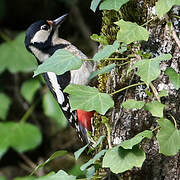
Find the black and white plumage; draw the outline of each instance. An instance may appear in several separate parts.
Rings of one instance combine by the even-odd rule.
[[[28,50],[35,56],[39,64],[43,63],[46,59],[53,55],[54,52],[58,49],[64,49],[81,58],[82,59],[87,59],[87,57],[79,50],[69,42],[65,40],[58,37],[58,29],[63,21],[67,14],[66,14],[53,21],[43,20],[38,21],[34,23],[28,28],[26,32],[25,45]],[[86,134],[86,128],[82,126],[82,124],[78,121],[76,111],[71,112],[70,107],[68,94],[63,92],[66,86],[70,84],[70,83],[75,84],[84,85],[88,83],[88,79],[93,69],[93,65],[89,62],[83,62],[82,66],[77,70],[72,70],[65,73],[61,75],[56,75],[55,73],[51,72],[44,73],[43,76],[50,90],[56,99],[60,106],[63,112],[67,119],[75,129],[83,134],[81,137],[87,144],[88,140]]]

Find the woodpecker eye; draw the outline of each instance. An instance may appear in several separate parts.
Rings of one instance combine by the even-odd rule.
[[[41,30],[46,30],[46,32],[49,28],[49,26],[45,24],[41,26]]]

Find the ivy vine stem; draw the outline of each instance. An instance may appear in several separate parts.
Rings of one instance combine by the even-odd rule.
[[[106,126],[107,132],[107,138],[109,149],[113,148],[112,147],[111,142],[111,128],[109,124],[108,123],[108,118],[104,116],[102,116],[102,123]]]
[[[145,83],[143,81],[142,83],[138,83],[127,86],[116,91],[110,94],[110,96],[114,96],[113,95],[125,90],[132,87],[140,85],[144,85]]]
[[[161,128],[162,127],[158,126],[151,131],[153,132]]]
[[[174,15],[171,16],[179,19],[180,19],[180,16]]]
[[[176,129],[177,127],[177,123],[174,117],[170,114],[170,116],[174,122],[174,125]]]
[[[34,110],[35,106],[37,105],[38,101],[36,102],[29,107],[31,108],[28,109],[20,120],[20,123],[23,123],[27,120]]]
[[[142,27],[148,24],[152,21],[157,19],[159,17],[157,16],[149,20],[140,26],[142,26]]]
[[[122,61],[130,59],[128,58],[132,58],[137,57],[133,54],[129,55],[127,57],[123,58],[104,58],[100,60],[114,61]],[[94,59],[80,59],[83,61],[94,61]]]
[[[154,95],[158,101],[159,102],[161,102],[159,96],[158,98],[158,93],[156,89],[152,83],[149,84],[149,85]]]

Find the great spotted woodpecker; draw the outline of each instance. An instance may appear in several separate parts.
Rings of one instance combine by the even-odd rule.
[[[44,73],[43,76],[51,92],[54,96],[59,104],[65,116],[70,123],[80,134],[81,138],[85,143],[89,142],[87,135],[87,130],[91,131],[92,129],[91,124],[91,120],[94,112],[86,112],[82,110],[72,111],[70,109],[69,99],[69,95],[63,92],[66,86],[70,84],[70,83],[75,84],[84,85],[88,83],[88,79],[93,69],[93,65],[89,62],[83,62],[82,66],[77,70],[72,70],[65,73],[61,75],[56,75],[55,73],[51,72]],[[53,55],[54,52],[59,49],[64,49],[83,59],[87,59],[87,57],[79,50],[69,42],[65,40],[58,37],[58,30],[60,26],[64,20],[67,15],[66,14],[54,20],[41,20],[34,23],[27,29],[26,34],[25,41],[25,45],[28,51],[32,53],[36,58],[39,64],[43,63],[46,59]]]

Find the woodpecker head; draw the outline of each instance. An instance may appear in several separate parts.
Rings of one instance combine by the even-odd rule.
[[[67,15],[67,14],[64,15],[54,20],[41,20],[34,23],[27,29],[26,34],[25,41],[25,45],[28,51],[29,51],[35,55],[35,53],[34,51],[38,50],[45,53],[52,45],[53,47],[53,38],[54,40],[57,36],[58,38],[58,29],[59,27],[62,23]]]

